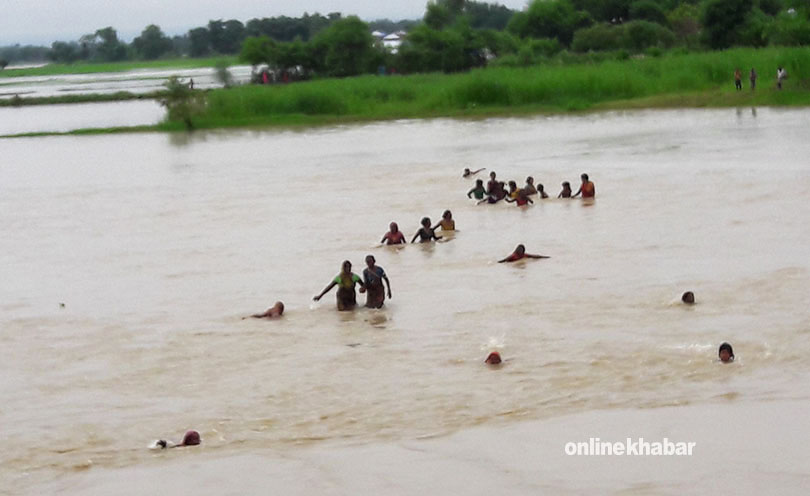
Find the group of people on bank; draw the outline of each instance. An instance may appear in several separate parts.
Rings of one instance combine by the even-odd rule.
[[[495,204],[502,200],[515,204],[520,207],[535,203],[532,198],[546,199],[550,196],[545,192],[543,184],[535,183],[533,176],[528,176],[524,186],[519,189],[516,181],[512,180],[506,182],[497,180],[496,172],[492,171],[489,175],[490,179],[485,187],[482,179],[477,179],[474,187],[467,192],[467,198],[476,199],[479,203]],[[589,178],[588,174],[582,173],[581,178],[581,185],[577,191],[573,193],[569,181],[564,181],[561,185],[562,189],[556,198],[575,198],[580,196],[584,198],[595,198],[595,185]],[[486,169],[480,169],[473,171],[467,168],[463,173],[463,177],[471,177]]]
[[[781,90],[783,85],[784,80],[788,78],[787,71],[783,67],[779,66],[776,73],[776,83],[777,89]],[[734,72],[735,87],[738,91],[742,90],[742,71],[737,67]],[[758,75],[755,69],[751,68],[749,75],[750,89],[755,91]]]

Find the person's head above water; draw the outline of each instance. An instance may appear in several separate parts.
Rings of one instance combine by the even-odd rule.
[[[562,187],[566,189],[570,189],[570,183],[568,181],[564,181],[563,183],[562,181]]]
[[[693,292],[692,291],[688,291],[684,293],[683,294],[681,299],[683,303],[688,304],[694,304],[695,302],[695,297]]]
[[[479,187],[483,187],[483,180],[481,179],[477,179],[476,182],[476,186]]]
[[[444,219],[450,219],[452,218],[452,214],[450,210],[445,210],[441,217]]]
[[[728,363],[734,360],[734,355],[732,347],[729,343],[725,342],[720,345],[718,353],[720,361],[724,363]]]
[[[502,360],[500,355],[498,351],[493,351],[486,357],[485,362],[486,364],[491,365],[497,365],[502,363]]]
[[[526,180],[526,183],[532,185],[534,184],[534,178],[532,176],[528,176]]]
[[[489,176],[493,181],[496,177],[496,175],[495,171],[491,171],[489,175]]]
[[[198,432],[194,430],[188,430],[185,434],[181,443],[180,446],[193,446],[201,444],[201,440],[200,436]]]
[[[537,188],[538,192],[542,192],[544,191],[544,187],[543,184],[539,183],[536,186],[536,190]]]
[[[346,260],[342,263],[342,271],[347,274],[351,273],[352,265],[350,261]]]
[[[582,174],[581,175],[581,179],[583,183],[589,181],[589,177],[588,174],[584,173]]]
[[[522,255],[525,253],[525,247],[523,244],[519,244],[516,248],[514,252],[515,254]]]
[[[462,175],[467,176],[471,174],[471,172],[469,168],[465,168]]]
[[[365,261],[368,267],[373,267],[376,261],[374,256],[372,255],[368,255],[365,257]]]
[[[512,180],[513,181],[509,181],[508,186],[509,184],[510,189],[514,190],[517,189],[517,184],[516,182]]]
[[[284,307],[285,309],[283,302],[279,301],[277,301],[272,308],[276,311],[279,316],[284,312]]]
[[[398,232],[398,226],[396,222],[391,222],[389,226],[390,232],[394,233]]]
[[[431,221],[429,217],[424,217],[421,221],[421,225],[424,227],[429,228],[431,224]]]

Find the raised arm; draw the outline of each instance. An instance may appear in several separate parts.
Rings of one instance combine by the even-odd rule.
[[[472,174],[476,174],[482,171],[486,170],[486,168],[480,168],[477,170],[472,172]]]
[[[411,243],[414,243],[415,241],[419,236],[421,229],[417,231],[412,240]]]
[[[337,283],[333,280],[321,293],[313,298],[314,301],[319,301],[321,297],[332,289]]]

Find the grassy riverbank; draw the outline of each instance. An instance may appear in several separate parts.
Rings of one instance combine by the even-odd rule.
[[[79,94],[41,97],[15,97],[8,99],[0,99],[0,107],[14,107],[34,105],[65,104],[102,102],[121,101],[148,99],[157,99],[164,95],[164,91],[137,94],[123,91],[114,93],[100,94]]]
[[[254,86],[211,91],[205,113],[195,119],[195,126],[202,128],[309,123],[448,116],[509,115],[543,112],[565,112],[607,108],[714,107],[746,105],[810,105],[810,86],[805,78],[810,72],[810,48],[742,49],[696,54],[667,55],[659,57],[574,65],[546,65],[523,68],[491,68],[453,75],[437,74],[387,77],[369,76],[355,78],[323,80],[279,86]],[[776,67],[785,66],[790,76],[781,92],[775,89]],[[744,72],[744,91],[735,92],[732,74],[737,66]],[[752,66],[759,72],[756,91],[750,91],[747,75]]]
[[[237,57],[227,56],[205,58],[182,58],[145,61],[128,61],[105,63],[50,64],[40,67],[15,69],[10,67],[0,71],[0,79],[27,76],[43,76],[73,74],[86,74],[112,72],[122,72],[143,69],[163,70],[168,69],[190,69],[212,67],[223,61],[230,65],[237,65]]]

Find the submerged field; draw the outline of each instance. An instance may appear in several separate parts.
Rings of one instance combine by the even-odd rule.
[[[221,56],[206,58],[181,58],[145,61],[128,61],[103,63],[50,64],[40,67],[30,67],[17,69],[10,67],[0,72],[0,78],[8,78],[30,76],[42,76],[72,74],[87,74],[113,72],[121,72],[140,69],[186,69],[212,67],[223,61],[229,64],[237,64],[236,58],[231,56]]]
[[[780,49],[741,49],[698,54],[667,55],[659,57],[567,65],[552,64],[522,68],[488,68],[455,75],[435,74],[381,77],[377,76],[322,80],[278,86],[248,86],[210,92],[205,112],[194,119],[195,126],[203,128],[234,126],[315,124],[348,121],[448,116],[502,115],[543,112],[562,112],[604,108],[677,107],[705,107],[751,105],[810,105],[809,85],[804,76],[810,72],[810,48],[784,48]],[[790,74],[783,91],[775,91],[776,66],[784,66]],[[737,66],[744,72],[744,91],[735,92],[732,74]],[[748,75],[752,66],[759,74],[756,92],[749,91]],[[167,123],[165,129],[175,127],[177,123]]]

